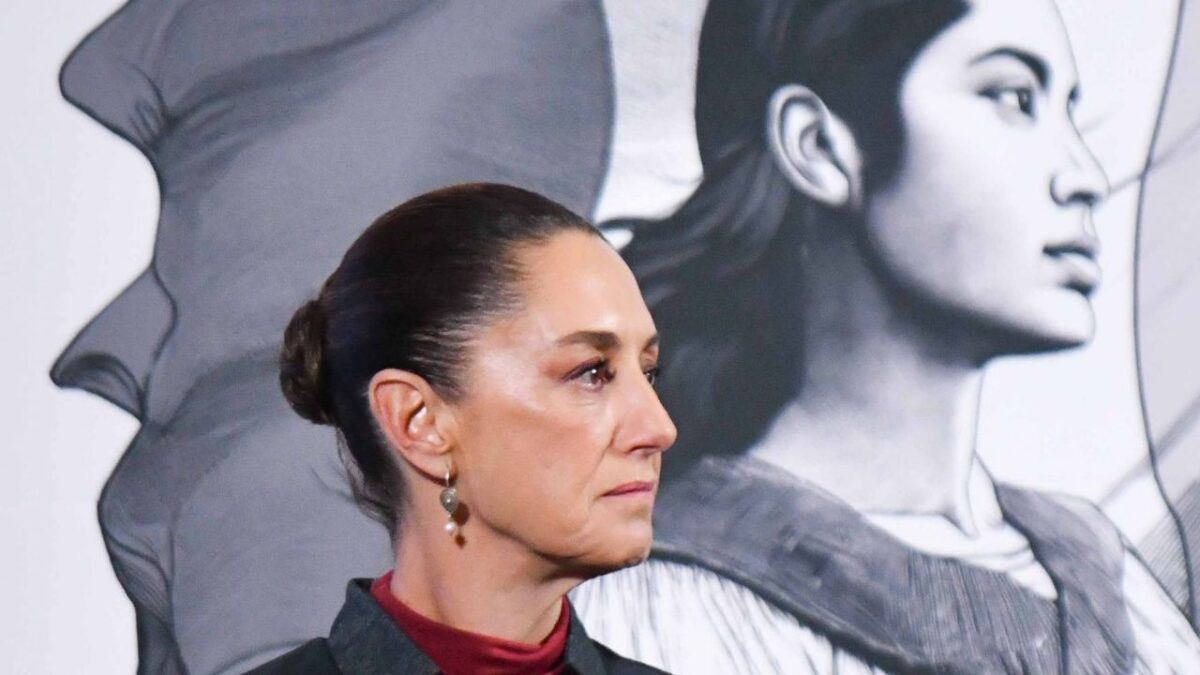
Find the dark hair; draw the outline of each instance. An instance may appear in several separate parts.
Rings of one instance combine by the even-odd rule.
[[[635,237],[622,253],[639,280],[666,346],[659,390],[681,433],[663,471],[670,477],[701,454],[737,453],[749,446],[800,386],[802,318],[798,310],[806,230],[823,212],[792,188],[776,167],[763,132],[768,100],[777,86],[800,82],[820,96],[830,110],[850,127],[864,156],[864,183],[870,188],[885,184],[895,173],[904,144],[899,105],[900,81],[921,48],[968,10],[964,0],[710,0],[700,39],[695,110],[698,145],[706,176],[695,192],[672,216],[660,221],[625,221]]]
[[[366,397],[367,384],[376,372],[389,367],[407,370],[423,377],[440,395],[452,401],[462,396],[461,377],[468,343],[487,321],[520,309],[521,299],[518,283],[524,273],[517,259],[521,247],[543,243],[562,231],[578,231],[600,236],[587,221],[550,199],[516,187],[494,184],[463,184],[414,197],[378,218],[357,238],[316,297],[298,309],[285,330],[280,359],[280,384],[286,399],[298,414],[315,423],[336,426],[344,459],[347,451],[354,462],[346,462],[358,502],[394,534],[404,489],[396,457],[378,433]]]

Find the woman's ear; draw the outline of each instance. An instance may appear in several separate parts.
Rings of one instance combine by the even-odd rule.
[[[790,84],[777,88],[769,100],[767,125],[768,141],[777,165],[793,186],[814,201],[837,209],[857,204],[860,192],[861,156],[854,138],[848,127],[828,110],[822,100],[806,86]]]
[[[385,369],[376,373],[369,382],[368,395],[370,408],[378,428],[393,450],[399,457],[430,477],[440,480],[446,468],[451,446],[453,428],[450,409],[425,379],[409,371],[397,369]]]

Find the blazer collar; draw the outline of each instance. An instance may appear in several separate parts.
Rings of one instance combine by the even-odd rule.
[[[369,594],[371,579],[355,579],[348,584],[345,602],[334,622],[329,637],[329,645],[339,669],[346,675],[373,674],[436,675],[440,672],[437,667],[394,622]],[[566,666],[579,675],[607,675],[601,655],[578,619],[575,610],[571,608],[565,658]]]

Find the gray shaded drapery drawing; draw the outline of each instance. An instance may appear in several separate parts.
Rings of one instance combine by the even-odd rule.
[[[413,195],[450,183],[484,180],[518,184],[547,194],[582,213],[591,210],[604,173],[612,111],[607,39],[601,8],[592,1],[527,2],[498,14],[483,2],[217,2],[132,0],[85,39],[62,68],[64,96],[146,153],[156,171],[163,200],[152,266],[85,328],[53,367],[56,383],[91,390],[138,416],[143,425],[105,487],[100,504],[101,524],[117,576],[136,607],[140,672],[236,673],[329,628],[347,578],[380,574],[392,562],[385,531],[362,514],[351,500],[332,434],[298,419],[278,391],[276,357],[285,320],[333,268],[348,243],[376,215]]]

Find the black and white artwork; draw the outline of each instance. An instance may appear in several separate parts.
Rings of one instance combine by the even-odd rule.
[[[80,43],[61,71],[64,96],[149,157],[160,185],[161,209],[152,264],[86,326],[53,365],[54,382],[103,396],[142,423],[100,498],[100,523],[116,576],[136,609],[140,673],[238,673],[328,629],[347,578],[381,574],[391,562],[382,528],[354,508],[331,433],[294,418],[277,390],[275,356],[282,326],[373,214],[436,185],[477,180],[510,182],[542,192],[597,221],[637,275],[664,342],[660,392],[681,433],[666,457],[651,560],[583,585],[572,598],[593,637],[628,655],[677,673],[1200,673],[1197,602],[1200,567],[1200,248],[1190,201],[1200,169],[1200,15],[1179,0],[773,0],[401,2],[132,0]]]
[[[656,513],[656,550],[651,562],[586,585],[576,599],[612,645],[677,672],[1190,672],[1200,669],[1200,644],[1188,624],[1192,606],[1186,542],[1179,540],[1187,506],[1163,502],[1166,443],[1141,421],[1138,305],[1132,302],[1147,243],[1138,227],[1149,214],[1144,181],[1169,161],[1161,130],[1174,41],[1184,35],[1178,7],[1061,2],[710,2],[687,29],[699,29],[692,114],[702,176],[688,198],[663,216],[611,220],[632,241],[624,248],[670,349],[661,391],[682,432]],[[1145,43],[1130,39],[1133,26],[1144,30]]]
[[[141,673],[238,673],[315,635],[326,634],[349,578],[380,575],[394,560],[384,528],[363,515],[353,502],[331,431],[296,418],[279,393],[277,362],[281,330],[297,305],[313,294],[361,228],[378,214],[403,200],[442,185],[480,179],[529,186],[583,213],[590,211],[605,171],[613,99],[603,13],[593,1],[521,2],[521,10],[495,13],[484,2],[329,2],[325,0],[233,2],[132,0],[84,40],[62,68],[63,95],[144,152],[156,169],[162,204],[153,259],[148,269],[86,325],[53,367],[58,384],[90,390],[137,416],[142,426],[105,486],[98,510],[114,570],[136,610]]]

